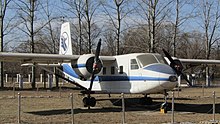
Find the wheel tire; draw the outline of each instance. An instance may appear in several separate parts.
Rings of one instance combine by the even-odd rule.
[[[90,100],[90,106],[93,107],[96,105],[96,99],[93,97],[91,97]]]
[[[89,101],[88,97],[84,97],[83,100],[84,107],[88,107],[89,105],[89,103],[88,105]]]

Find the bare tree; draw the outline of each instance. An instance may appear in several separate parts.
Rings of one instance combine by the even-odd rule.
[[[121,27],[123,26],[122,22],[123,23],[125,19],[133,10],[134,9],[129,8],[129,2],[131,6],[131,1],[127,0],[111,0],[113,1],[114,5],[112,5],[112,2],[104,1],[106,2],[101,1],[101,3],[103,7],[105,15],[109,18],[109,21],[110,25],[108,26],[113,26],[114,28],[108,28],[113,31],[115,35],[116,45],[112,45],[116,47],[115,50],[115,54],[118,55],[122,53],[119,48],[120,48],[121,36],[122,33],[125,28],[126,30],[126,27]],[[109,32],[108,30],[107,32]]]
[[[72,30],[74,31],[77,32],[72,34],[75,35],[76,38],[78,43],[76,44],[78,44],[76,48],[77,50],[78,48],[77,52],[78,54],[82,54],[83,52],[83,33],[84,35],[83,30],[83,14],[85,14],[84,11],[85,6],[85,2],[81,0],[64,0],[63,3],[65,3],[66,7],[65,5],[64,11],[65,10],[67,11],[69,15],[65,15],[66,18],[66,16],[74,19],[77,18],[77,20],[78,24],[73,24],[73,25],[75,29],[76,30]]]
[[[206,55],[206,59],[210,59],[210,57],[211,49],[215,42],[217,42],[220,38],[220,37],[217,33],[218,30],[220,25],[220,11],[219,4],[220,6],[220,1],[208,0],[203,0],[201,6],[200,5],[201,12],[200,16],[202,20],[201,26],[204,30],[205,37]]]
[[[85,28],[87,33],[88,50],[88,53],[92,53],[92,28],[94,24],[95,26],[94,20],[93,22],[94,15],[96,11],[99,6],[100,5],[96,2],[91,0],[85,0],[85,4],[84,11],[85,15],[84,13],[83,16],[86,21],[87,27]]]
[[[162,2],[158,0],[147,0],[149,1],[141,0],[143,1],[138,1],[138,6],[139,4],[140,9],[137,9],[139,14],[141,17],[142,18],[147,21],[148,25],[148,29],[149,33],[148,34],[150,39],[148,40],[151,42],[148,42],[150,49],[149,47],[149,52],[156,52],[156,33],[157,27],[161,26],[160,25],[169,14],[170,10],[170,6],[172,2],[172,0],[162,1]]]
[[[6,11],[8,6],[11,1],[12,0],[3,0],[3,1],[1,0],[0,3],[0,12],[1,10],[0,15],[1,13],[0,18],[0,51],[3,52],[3,46],[4,42],[3,44],[4,38],[4,34],[5,36],[4,31],[4,20],[6,15]],[[5,87],[4,86],[4,84],[3,77],[4,77],[3,72],[3,62],[0,62],[0,78],[1,88]],[[7,27],[6,25],[5,27]]]
[[[217,33],[218,33],[220,21],[220,11],[219,4],[220,6],[220,1],[212,0],[204,0],[200,1],[196,1],[199,3],[195,4],[198,6],[198,12],[197,12],[199,15],[196,21],[198,22],[204,32],[204,36],[205,52],[206,52],[205,57],[206,59],[210,59],[211,51],[214,44],[218,41],[219,41],[220,37]],[[209,75],[209,68],[207,65],[206,70],[206,85],[209,86],[210,84]]]
[[[41,16],[43,16],[45,21],[46,22],[44,27],[36,34],[36,36],[39,39],[35,39],[43,42],[42,43],[46,48],[47,46],[47,51],[49,51],[49,53],[58,53],[59,44],[60,26],[57,25],[58,22],[62,21],[63,17],[54,13],[55,9],[58,9],[53,7],[57,4],[53,1],[47,0],[42,3],[40,3],[40,5],[42,9],[42,13],[45,13]]]
[[[77,45],[76,49],[80,49],[78,50],[77,50],[79,54],[86,53],[91,53],[92,51],[92,47],[94,43],[93,40],[97,38],[99,36],[100,32],[98,27],[95,22],[96,20],[95,15],[96,17],[96,12],[99,6],[99,3],[95,1],[89,0],[83,0],[85,1],[79,0],[66,0],[62,2],[66,5],[64,9],[64,10],[69,14],[64,16],[68,18],[73,20],[72,26],[75,27],[70,31],[76,32],[72,34],[75,35],[71,38],[75,40],[76,40],[78,45]]]
[[[30,39],[30,43],[29,41],[31,47],[30,48],[31,53],[34,53],[35,51],[34,37],[37,31],[38,30],[34,31],[35,12],[37,11],[38,4],[39,6],[38,2],[40,1],[34,0],[30,0],[27,2],[22,1],[24,0],[16,0],[18,1],[14,1],[18,8],[17,7],[19,14],[19,16],[21,20],[21,25],[22,23],[25,28],[21,27],[18,26],[19,29],[27,35],[28,35]],[[31,82],[32,88],[35,88],[35,74],[36,70],[34,65],[32,68],[32,84]]]
[[[173,43],[173,56],[176,56],[176,48],[178,35],[180,31],[179,32],[181,25],[182,25],[189,19],[195,17],[195,15],[193,15],[194,9],[186,11],[188,12],[186,13],[185,13],[181,10],[183,10],[185,6],[191,6],[189,5],[193,3],[193,1],[186,1],[174,0],[176,1],[175,4],[176,8],[175,6],[175,19],[173,24],[174,26],[172,27],[174,27],[172,43]]]

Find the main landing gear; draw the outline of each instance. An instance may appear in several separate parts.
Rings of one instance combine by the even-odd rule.
[[[152,105],[153,101],[151,97],[147,97],[147,95],[143,96],[145,97],[140,98],[140,101],[139,101],[141,105]]]
[[[94,107],[96,104],[96,99],[93,97],[84,97],[83,99],[84,107]]]

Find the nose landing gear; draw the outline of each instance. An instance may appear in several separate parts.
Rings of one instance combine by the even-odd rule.
[[[164,94],[164,103],[161,104],[160,111],[163,113],[168,113],[166,112],[170,110],[170,107],[168,103],[167,102],[167,98],[168,94],[165,89]]]

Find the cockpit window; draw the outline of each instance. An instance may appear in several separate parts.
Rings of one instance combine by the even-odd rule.
[[[142,67],[143,67],[150,64],[155,63],[164,63],[164,60],[161,55],[157,54],[153,55],[154,54],[145,54],[137,56],[137,58],[139,61]]]
[[[155,54],[155,56],[158,60],[160,63],[166,64],[166,62],[164,58],[165,57],[163,57],[159,54]]]
[[[136,59],[132,59],[131,58],[130,63],[131,70],[138,69],[139,69],[138,63],[137,63]]]

